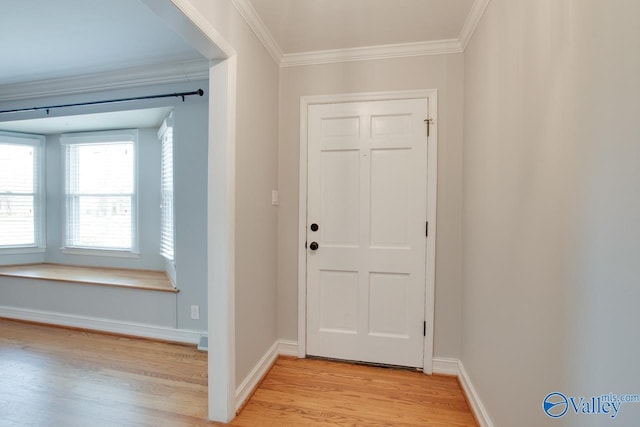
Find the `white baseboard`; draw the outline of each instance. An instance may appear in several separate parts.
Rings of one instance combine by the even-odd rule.
[[[432,371],[434,374],[445,375],[458,376],[459,373],[458,368],[459,363],[458,359],[450,358],[440,358],[434,357],[432,361]]]
[[[177,342],[193,344],[198,344],[201,336],[206,335],[204,331],[183,330],[151,325],[117,321],[107,319],[42,311],[10,307],[4,306],[0,306],[0,317],[69,327],[86,329],[118,334]]]
[[[454,358],[437,358],[433,357],[433,374],[450,375],[458,377],[460,383],[468,401],[475,416],[481,427],[493,427],[493,424],[465,369],[461,361]]]
[[[283,340],[279,340],[278,351],[279,355],[296,357],[298,356],[298,345],[297,341]]]
[[[279,354],[278,352],[279,348],[279,341],[275,341],[273,344],[239,386],[236,391],[236,412],[242,407],[253,391],[275,362]]]
[[[458,361],[458,377],[468,401],[471,405],[471,409],[480,425],[480,427],[493,427],[494,425],[489,417],[488,413],[470,379],[461,361]]]
[[[296,341],[282,340],[277,340],[263,356],[260,360],[239,386],[236,391],[236,411],[242,407],[250,396],[253,391],[275,362],[278,356],[297,356],[298,346]]]

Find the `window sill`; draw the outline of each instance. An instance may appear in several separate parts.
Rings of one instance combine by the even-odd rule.
[[[76,248],[66,248],[61,248],[61,252],[66,255],[96,256],[101,257],[129,258],[140,258],[140,254],[136,252],[113,250],[90,249]]]
[[[180,292],[173,285],[165,273],[161,271],[138,270],[95,267],[86,267],[56,264],[42,263],[40,264],[33,264],[17,265],[0,267],[0,276],[62,282],[79,284],[108,286],[175,293]]]

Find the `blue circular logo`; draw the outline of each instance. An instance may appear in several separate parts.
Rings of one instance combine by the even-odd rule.
[[[542,406],[544,411],[549,417],[556,418],[562,417],[567,412],[568,408],[568,400],[564,394],[557,392],[552,392],[544,398]]]

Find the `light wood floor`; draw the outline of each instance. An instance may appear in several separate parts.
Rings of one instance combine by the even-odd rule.
[[[178,293],[178,291],[163,271],[138,270],[100,267],[88,267],[46,263],[0,266],[0,276],[56,281],[88,285],[93,285],[121,287],[166,292]]]
[[[382,368],[308,359],[280,358],[242,411],[232,424],[239,426],[368,426],[477,426],[465,400],[456,378],[445,376],[426,376],[419,372]]]
[[[0,426],[65,426],[191,426],[222,425],[206,421],[207,401],[207,356],[192,347],[45,326],[0,319]],[[443,376],[430,377],[416,372],[362,366],[308,359],[280,358],[250,400],[230,425],[247,427],[258,426],[476,426],[455,378]]]

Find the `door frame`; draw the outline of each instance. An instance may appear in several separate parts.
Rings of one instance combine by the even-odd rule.
[[[236,390],[235,367],[236,360],[235,341],[235,207],[236,141],[237,53],[231,44],[222,36],[211,22],[188,0],[141,0],[145,5],[157,15],[172,29],[209,60],[208,164],[207,229],[208,268],[207,273],[208,329],[209,348],[208,353],[208,418],[213,421],[230,422],[236,415]]]
[[[426,98],[428,103],[429,118],[432,120],[427,149],[428,156],[427,171],[427,220],[429,224],[429,231],[426,243],[425,315],[426,327],[424,340],[423,371],[426,375],[432,373],[434,327],[435,293],[435,262],[437,182],[437,148],[438,132],[437,89],[356,93],[310,96],[301,96],[300,101],[300,138],[299,183],[298,274],[298,358],[306,358],[307,282],[307,251],[305,247],[306,234],[308,175],[308,109],[310,105],[391,100],[404,100],[420,98]]]

